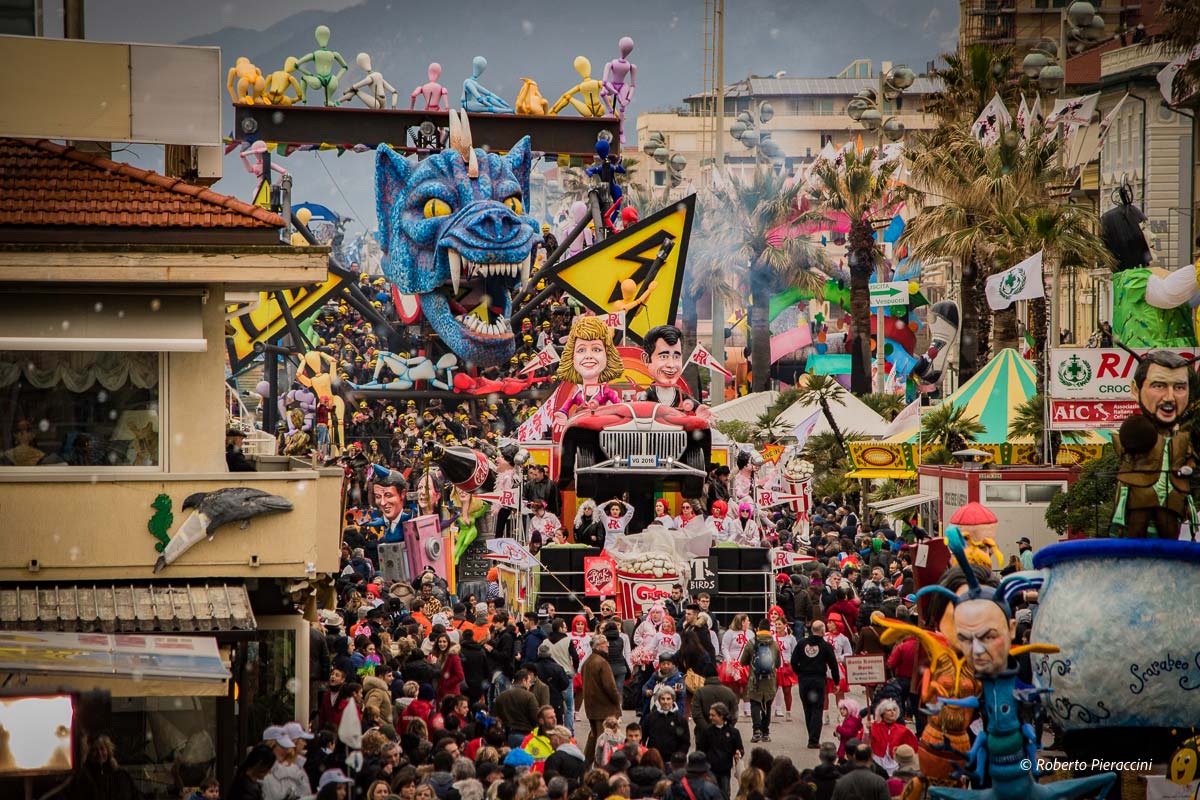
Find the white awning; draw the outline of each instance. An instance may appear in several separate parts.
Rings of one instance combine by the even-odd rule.
[[[180,682],[180,694],[224,694],[231,675],[221,658],[216,639],[212,637],[126,634],[118,635],[40,631],[0,631],[0,673],[11,672],[19,675],[63,676],[76,683],[126,681]]]
[[[868,506],[876,511],[886,514],[893,514],[929,502],[937,500],[937,496],[930,494],[915,494],[896,498],[878,501],[869,502]]]
[[[110,351],[115,352],[204,352],[208,348],[202,325],[202,298],[197,294],[117,294],[100,292],[81,294],[22,292],[0,292],[0,350]]]

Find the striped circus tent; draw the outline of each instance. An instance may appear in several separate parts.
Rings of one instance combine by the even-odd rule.
[[[980,370],[943,402],[965,409],[966,417],[976,417],[986,430],[974,439],[977,443],[998,444],[1009,442],[1010,423],[1018,407],[1034,396],[1037,390],[1036,370],[1032,363],[1020,356],[1016,350],[1009,348],[999,352]]]

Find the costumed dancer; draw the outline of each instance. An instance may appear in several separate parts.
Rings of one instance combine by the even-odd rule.
[[[653,654],[653,666],[657,669],[660,657],[665,654],[673,654],[678,652],[682,643],[680,634],[676,632],[676,627],[674,619],[666,613],[657,634],[652,637],[649,647]]]
[[[623,371],[621,356],[612,341],[611,331],[599,317],[578,317],[572,324],[563,351],[571,356],[561,360],[556,376],[561,381],[575,384],[576,388],[565,402],[555,413],[556,420],[564,424],[576,406],[594,410],[601,405],[620,402],[619,395],[604,384],[619,377]]]
[[[736,614],[730,626],[722,636],[720,652],[722,660],[718,668],[719,676],[722,683],[742,699],[748,682],[749,669],[740,663],[741,655],[753,635],[750,629],[750,620],[747,614]],[[748,704],[743,700],[741,713],[749,715]]]
[[[796,645],[797,641],[786,618],[777,606],[773,606],[772,611],[778,610],[779,614],[773,617],[773,632],[781,654],[782,664],[777,674],[778,690],[779,695],[775,702],[775,716],[782,716],[786,708],[786,721],[792,721],[792,688],[798,684],[798,679],[790,663],[792,653]],[[780,708],[779,699],[783,701],[784,709]]]
[[[624,535],[635,513],[635,507],[622,500],[614,499],[605,504],[604,532],[604,544],[602,549],[606,551],[611,550],[620,536]]]

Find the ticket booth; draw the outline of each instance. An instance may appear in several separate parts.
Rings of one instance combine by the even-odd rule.
[[[996,538],[997,544],[1005,557],[1017,552],[1016,540],[1028,536],[1035,550],[1063,539],[1045,522],[1045,513],[1054,496],[1066,490],[1078,477],[1078,470],[1068,467],[1019,465],[1015,466],[942,466],[921,464],[918,468],[920,494],[936,497],[927,530],[942,533],[947,520],[960,508],[970,502],[979,502],[991,510],[999,519],[999,528]]]

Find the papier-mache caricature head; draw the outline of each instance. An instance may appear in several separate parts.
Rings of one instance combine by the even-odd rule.
[[[613,342],[611,331],[600,317],[585,317],[575,319],[570,329],[556,376],[559,380],[581,385],[603,383],[614,380],[622,374],[623,368],[620,354]]]

